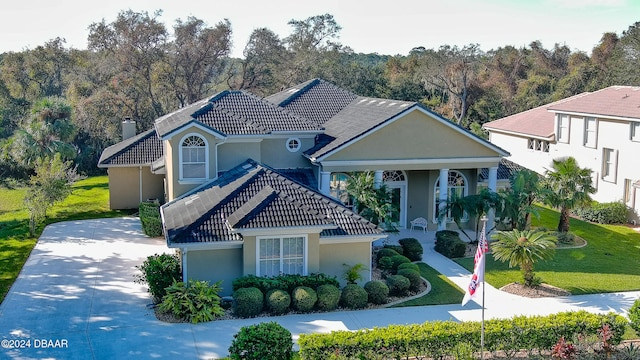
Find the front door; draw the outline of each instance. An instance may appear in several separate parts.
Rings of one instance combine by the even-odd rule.
[[[399,228],[406,228],[406,223],[407,183],[407,179],[403,171],[385,171],[383,175],[383,181],[387,188],[391,192],[392,198],[392,204],[399,210],[397,215],[392,220],[394,225]]]

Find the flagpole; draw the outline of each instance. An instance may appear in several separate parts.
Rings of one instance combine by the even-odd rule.
[[[484,354],[485,320],[485,281],[483,275],[482,280],[482,305],[481,328],[481,360],[485,359],[484,358]],[[483,233],[483,237],[486,235],[484,233],[486,229],[485,226],[488,219],[485,214],[481,219],[483,223],[482,229]],[[484,274],[485,269],[485,263],[483,260],[481,272]],[[482,244],[478,244],[479,246]]]

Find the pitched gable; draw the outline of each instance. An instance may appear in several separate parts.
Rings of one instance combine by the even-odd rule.
[[[156,135],[155,131],[151,129],[106,148],[102,153],[98,163],[98,167],[123,166],[132,166],[149,165],[161,159],[163,155],[163,149],[161,141]]]

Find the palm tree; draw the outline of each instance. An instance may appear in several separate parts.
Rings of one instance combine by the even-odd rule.
[[[534,203],[539,198],[539,175],[535,172],[527,169],[523,169],[514,174],[510,180],[510,186],[500,192],[502,202],[502,206],[498,209],[497,215],[503,223],[508,222],[509,228],[523,230],[529,228],[532,214],[537,216],[537,212]]]
[[[552,258],[556,247],[557,238],[548,233],[535,230],[521,230],[515,229],[511,231],[498,231],[492,236],[496,241],[491,244],[491,250],[495,259],[502,262],[509,261],[509,267],[519,266],[523,274],[524,281],[524,285],[530,287],[536,286],[540,283],[539,279],[535,277],[534,270],[534,263],[539,260],[547,260]]]
[[[580,168],[575,158],[571,157],[565,157],[552,160],[552,170],[547,169],[543,183],[543,198],[544,202],[553,207],[560,208],[560,217],[557,230],[560,232],[569,232],[569,215],[571,210],[577,206],[587,204],[591,202],[590,194],[592,194],[596,191],[592,184],[591,170],[587,168]]]

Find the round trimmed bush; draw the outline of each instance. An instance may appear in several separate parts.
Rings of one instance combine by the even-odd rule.
[[[229,349],[230,359],[262,360],[273,360],[290,359],[292,355],[293,342],[291,334],[287,329],[275,322],[268,322],[242,327],[238,333],[234,335],[234,338]]]
[[[378,251],[376,255],[377,262],[378,261],[380,261],[380,259],[387,256],[389,257],[397,255],[402,255],[399,253],[391,248],[386,248],[386,247],[379,250]]]
[[[408,269],[413,270],[419,273],[420,271],[419,267],[417,264],[413,263],[401,263],[397,268],[398,271],[405,269]]]
[[[401,275],[392,275],[387,277],[386,281],[387,287],[388,285],[390,295],[401,296],[406,295],[410,286],[410,281],[405,277]]]
[[[392,267],[393,270],[397,270],[397,269],[400,264],[407,263],[411,263],[411,260],[405,256],[401,255],[396,255],[391,257]]]
[[[417,239],[413,238],[405,238],[398,241],[403,250],[402,254],[408,258],[412,261],[421,261],[423,253],[423,247]]]
[[[393,267],[393,263],[390,256],[384,256],[380,258],[378,262],[378,268],[382,269],[383,270],[391,270]]]
[[[234,312],[237,316],[245,318],[246,317],[252,317],[256,316],[262,312],[264,304],[264,296],[260,289],[253,287],[246,288],[237,289],[233,294],[234,302]]]
[[[409,280],[410,284],[409,290],[413,291],[417,291],[420,289],[422,282],[420,275],[417,271],[410,269],[401,269],[403,270],[398,270],[397,275],[400,275],[405,277]]]
[[[398,254],[403,255],[404,255],[403,252],[404,251],[402,246],[400,245],[386,244],[388,245],[384,245],[384,248],[392,249],[396,251]]]
[[[351,309],[361,309],[366,307],[368,300],[368,294],[364,288],[356,284],[347,284],[342,290],[340,301],[340,305],[346,308]]]
[[[338,307],[341,295],[341,292],[336,286],[328,284],[319,286],[316,290],[318,300],[316,304],[317,308],[323,311],[333,311]]]
[[[363,286],[368,295],[368,302],[378,305],[381,304],[386,304],[388,301],[389,289],[387,285],[383,281],[379,280],[373,280],[368,282]]]
[[[628,311],[628,315],[630,322],[630,326],[635,330],[638,335],[640,335],[640,299],[637,299]]]
[[[291,297],[286,291],[279,289],[275,289],[268,291],[265,298],[266,306],[269,312],[275,315],[283,314],[288,311],[291,303]]]
[[[299,286],[294,289],[292,293],[292,307],[296,310],[302,312],[308,312],[312,311],[318,299],[316,291],[309,287],[303,286]]]

